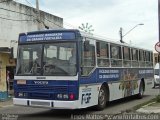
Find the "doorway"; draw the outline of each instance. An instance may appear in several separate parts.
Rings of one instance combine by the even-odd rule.
[[[6,69],[6,79],[7,89],[8,95],[13,96],[14,91],[13,90],[13,82],[14,78],[15,68],[14,66],[7,66]]]

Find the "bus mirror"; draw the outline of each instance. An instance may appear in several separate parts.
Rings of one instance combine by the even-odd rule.
[[[89,41],[84,41],[84,51],[89,51]]]

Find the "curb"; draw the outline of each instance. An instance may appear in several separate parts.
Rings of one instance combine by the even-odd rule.
[[[137,111],[142,108],[148,107],[150,105],[154,103],[156,103],[155,101],[157,100],[154,98],[149,99],[148,101],[145,101],[145,102],[136,105],[128,109],[124,110],[121,111],[121,113],[132,113],[133,111],[134,113],[137,112],[137,113],[142,113],[141,111]],[[159,109],[160,109],[160,106]],[[143,112],[144,113],[144,112]],[[146,112],[145,113],[146,113]],[[153,113],[153,112],[152,112]]]
[[[13,106],[13,104],[12,97],[10,97],[5,100],[1,100],[0,103],[0,108],[8,107]]]
[[[136,112],[142,113],[146,113],[150,114],[153,113],[160,113],[160,107],[154,106],[149,106],[155,103],[157,102],[152,102],[150,103],[149,103],[143,106],[136,110]]]

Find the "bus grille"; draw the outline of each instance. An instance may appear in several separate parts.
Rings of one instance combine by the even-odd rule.
[[[27,91],[25,92],[30,91],[34,91],[37,92],[35,91],[42,92],[67,92],[68,91],[67,86],[49,86],[35,85],[20,85],[16,88],[18,88],[18,90],[23,91]]]

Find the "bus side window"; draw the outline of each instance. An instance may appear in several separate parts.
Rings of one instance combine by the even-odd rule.
[[[109,66],[109,56],[108,43],[104,42],[96,42],[97,54],[97,62],[98,66],[102,67],[107,66]]]
[[[132,47],[131,51],[132,55],[132,67],[139,67],[138,56],[138,50],[137,49],[133,49]]]
[[[131,61],[130,48],[126,47],[123,47],[123,66],[126,67],[130,67],[131,65]]]
[[[85,76],[89,75],[92,70],[95,66],[95,47],[94,43],[89,42],[89,45],[87,49],[88,50],[84,49],[85,45],[85,41],[83,45],[82,57],[82,61],[81,66],[82,64],[81,68],[82,66],[82,73],[80,73],[84,76]]]
[[[110,48],[111,56],[111,66],[114,67],[122,67],[122,55],[121,46],[116,45],[112,44],[111,44]]]
[[[140,67],[145,67],[145,54],[143,50],[139,50],[139,63]]]
[[[147,51],[146,52],[146,67],[152,67],[153,66],[153,62],[151,58],[152,57],[153,57],[151,52]]]

